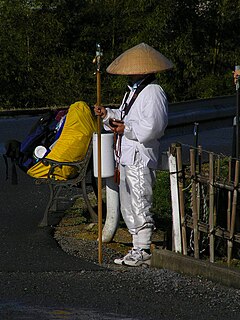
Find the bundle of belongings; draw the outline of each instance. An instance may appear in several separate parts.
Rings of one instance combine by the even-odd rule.
[[[96,118],[87,104],[81,100],[71,105],[68,109],[47,113],[40,118],[31,130],[23,142],[15,140],[8,141],[6,145],[6,152],[4,156],[7,167],[7,177],[8,175],[8,169],[7,158],[10,158],[12,163],[12,183],[15,184],[17,183],[16,171],[14,167],[16,165],[33,178],[48,178],[49,166],[44,165],[41,160],[46,158],[61,162],[71,162],[83,160],[87,152],[89,144],[91,141],[93,133],[97,130],[97,125]],[[63,166],[55,169],[55,179],[60,180],[66,180],[75,176],[76,172],[74,167],[67,166]]]

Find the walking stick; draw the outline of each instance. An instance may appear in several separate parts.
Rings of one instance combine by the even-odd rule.
[[[97,132],[98,138],[97,142],[98,150],[98,258],[99,264],[102,264],[102,188],[101,167],[101,116],[97,116]],[[100,66],[100,62],[102,54],[102,51],[99,43],[96,46],[96,56],[94,60],[94,64],[95,62],[97,67],[96,69],[97,89],[97,106],[101,106],[101,81]]]

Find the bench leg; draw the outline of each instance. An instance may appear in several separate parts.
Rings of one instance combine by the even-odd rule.
[[[48,226],[48,216],[51,210],[52,211],[57,211],[57,198],[59,194],[61,191],[62,187],[56,186],[55,187],[51,184],[49,184],[49,192],[50,190],[49,200],[46,207],[43,218],[39,225],[39,227],[44,227]]]
[[[86,188],[86,184],[85,177],[81,182],[81,186],[83,194],[83,197],[87,206],[89,213],[93,222],[97,222],[98,221],[98,217],[96,213],[93,209],[91,205],[90,201],[87,194]]]
[[[52,205],[52,203],[54,195],[53,186],[50,184],[48,184],[50,193],[49,200],[46,207],[43,218],[39,225],[39,227],[44,227],[48,226],[48,218],[49,210]]]
[[[39,225],[39,227],[44,227],[48,226],[48,218],[50,211],[56,211],[57,209],[57,200],[58,196],[61,191],[62,187],[60,186],[53,186],[52,184],[48,184],[50,193],[49,200],[46,207],[43,218]],[[81,182],[81,186],[83,194],[83,197],[87,206],[88,211],[93,222],[97,222],[98,221],[98,217],[96,213],[93,209],[90,202],[86,189],[86,182],[85,177]]]

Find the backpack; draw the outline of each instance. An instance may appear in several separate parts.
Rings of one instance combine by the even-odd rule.
[[[3,156],[5,161],[6,169],[6,181],[8,178],[8,157],[11,161],[12,175],[12,184],[17,184],[18,182],[17,178],[16,165],[23,171],[26,173],[37,161],[34,155],[34,151],[37,146],[43,146],[47,149],[47,153],[44,156],[50,151],[50,147],[59,137],[61,133],[62,129],[64,125],[65,117],[67,110],[61,110],[56,112],[50,111],[40,117],[33,126],[30,130],[28,134],[22,142],[15,140],[10,140],[6,142],[5,147],[6,152]]]

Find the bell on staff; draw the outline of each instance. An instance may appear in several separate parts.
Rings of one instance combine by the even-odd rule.
[[[96,45],[96,56],[102,56],[103,54],[103,52],[99,43],[97,44]]]

